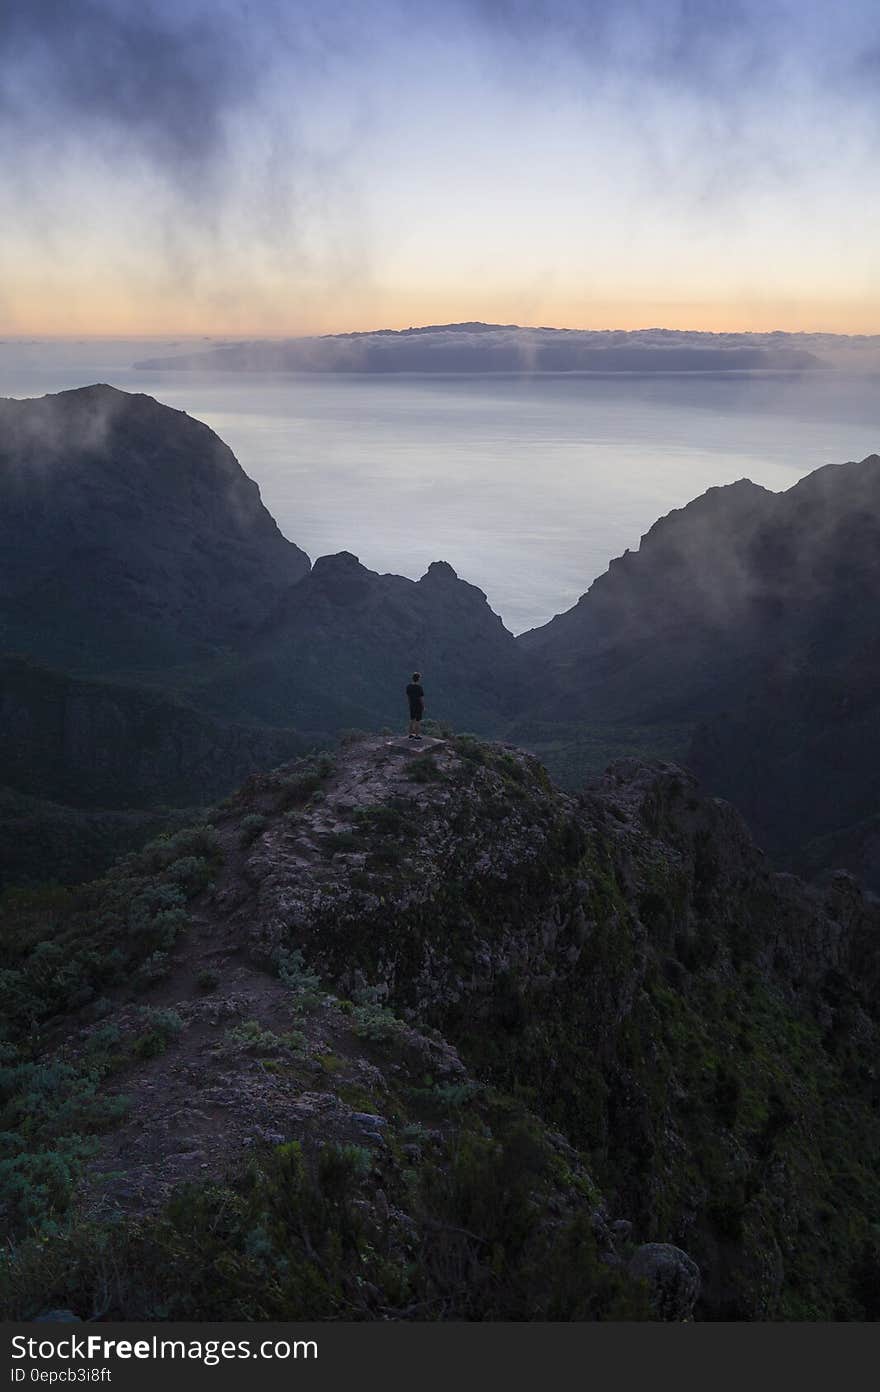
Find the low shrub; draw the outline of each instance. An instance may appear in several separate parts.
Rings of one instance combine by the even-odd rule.
[[[268,820],[266,816],[257,813],[245,816],[240,823],[239,845],[243,849],[247,848],[261,835],[268,825]]]

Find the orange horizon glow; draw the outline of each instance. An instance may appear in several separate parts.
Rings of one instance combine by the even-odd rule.
[[[880,296],[874,301],[829,300],[817,305],[756,297],[753,301],[726,304],[652,300],[631,304],[599,301],[573,309],[571,303],[546,303],[526,314],[515,293],[508,301],[475,294],[441,304],[431,293],[407,298],[402,309],[399,296],[370,296],[370,306],[340,310],[316,308],[284,315],[283,306],[263,318],[244,311],[232,315],[205,317],[194,311],[181,316],[179,303],[173,308],[155,302],[147,307],[129,303],[115,307],[90,301],[88,313],[76,306],[33,306],[30,310],[0,319],[0,334],[8,340],[34,338],[75,339],[210,339],[232,337],[251,340],[292,338],[417,327],[475,321],[533,328],[629,332],[659,328],[696,333],[764,334],[776,331],[793,334],[880,335]]]
[[[15,36],[3,71],[7,138],[0,148],[0,337],[267,339],[470,321],[632,331],[651,326],[696,333],[880,334],[880,184],[877,179],[876,6],[857,0],[844,4],[649,5],[643,0],[547,1],[539,5],[463,3],[437,9],[386,0],[371,6],[219,4],[214,0],[151,0],[133,25],[123,5],[74,6],[68,24],[50,24],[43,4],[13,6]]]

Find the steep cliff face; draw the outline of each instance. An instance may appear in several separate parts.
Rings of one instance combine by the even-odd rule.
[[[749,628],[755,617],[759,582],[749,561],[755,539],[774,514],[778,497],[746,480],[716,489],[654,523],[636,552],[627,552],[613,562],[572,609],[518,639],[521,646],[545,671],[535,708],[548,718],[642,719],[686,718],[723,700],[739,677],[746,647],[755,640]]]
[[[521,661],[513,638],[489,607],[482,592],[458,578],[448,563],[435,562],[419,582],[369,571],[347,552],[321,558],[311,571],[307,556],[282,536],[231,452],[207,427],[148,398],[97,386],[30,401],[0,401],[0,651],[23,653],[78,675],[101,673],[164,685],[223,716],[319,732],[397,722],[406,714],[402,690],[415,667],[430,671],[431,712],[467,726],[495,731],[516,702]]]
[[[542,664],[542,675],[526,705],[532,714],[515,725],[516,738],[543,747],[555,772],[578,766],[579,725],[597,724],[608,747],[623,740],[669,748],[696,770],[706,790],[730,798],[744,812],[761,844],[783,864],[813,869],[844,866],[877,876],[870,825],[880,806],[877,774],[880,689],[876,618],[880,603],[880,457],[819,469],[779,495],[745,481],[715,490],[654,524],[637,551],[618,559],[572,610],[518,640],[530,662]]]
[[[258,486],[244,474],[228,447],[206,426],[149,398],[98,385],[32,400],[0,402],[0,649],[29,653],[69,669],[92,671],[160,668],[185,663],[237,642],[310,566],[306,555],[283,537],[260,500]]]
[[[764,683],[799,669],[809,683],[827,661],[850,655],[873,634],[873,614],[880,596],[880,455],[859,462],[819,469],[782,494],[774,494],[745,480],[713,490],[657,522],[642,540],[639,550],[616,559],[573,609],[519,639],[524,650],[543,664],[545,676],[536,709],[555,715],[562,709],[595,719],[687,719],[740,705]]]
[[[730,806],[698,798],[691,779],[675,767],[621,761],[585,796],[561,794],[529,755],[466,738],[414,742],[378,735],[250,779],[206,827],[155,845],[67,905],[15,905],[10,1016],[77,1074],[105,1078],[100,1096],[128,1095],[130,1115],[93,1120],[108,1129],[92,1158],[67,1155],[73,1218],[53,1265],[26,1243],[17,1255],[10,1309],[51,1301],[86,1308],[114,1247],[114,1311],[286,1316],[581,1318],[633,1316],[643,1297],[671,1317],[744,1318],[861,1318],[872,1314],[872,1223],[879,1197],[876,1006],[880,915],[845,875],[820,892],[770,870]],[[53,1146],[47,1117],[27,1134],[34,1167]],[[131,1216],[108,1236],[101,1215],[115,1203]]]

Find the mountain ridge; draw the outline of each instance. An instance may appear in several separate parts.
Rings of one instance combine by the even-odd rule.
[[[636,550],[614,559],[573,608],[515,640],[480,591],[439,560],[418,580],[371,571],[349,552],[310,560],[280,533],[235,458],[208,428],[147,398],[100,386],[24,403],[0,403],[0,541],[0,647],[69,674],[146,686],[205,712],[205,728],[236,726],[294,727],[318,742],[342,728],[393,728],[401,719],[402,689],[414,669],[428,673],[428,716],[489,736],[502,735],[533,749],[567,786],[575,786],[617,754],[637,751],[693,763],[709,788],[743,806],[770,851],[791,866],[813,865],[821,847],[839,865],[848,831],[861,872],[879,885],[870,829],[880,796],[871,776],[880,683],[871,645],[871,615],[880,599],[880,457],[826,466],[777,494],[744,480],[712,490],[655,522]],[[66,803],[69,789],[5,779],[0,783]],[[761,747],[763,773],[748,753]],[[796,820],[786,809],[804,803]]]
[[[873,1316],[871,1228],[879,1187],[875,1082],[878,911],[845,875],[818,891],[770,870],[732,807],[697,795],[692,778],[672,765],[619,761],[587,795],[562,794],[524,751],[466,738],[423,741],[375,735],[253,777],[204,824],[155,843],[76,896],[20,903],[12,920],[8,1008],[17,1054],[6,1070],[14,1096],[36,1085],[27,1051],[36,1037],[48,1071],[63,1067],[90,1147],[79,1153],[57,1131],[65,1116],[46,1104],[12,1165],[11,1221],[65,1222],[50,1244],[21,1240],[0,1276],[4,1309],[25,1318],[50,1305],[107,1318],[469,1318],[859,1319]],[[55,1153],[54,1212],[24,1180],[44,1173]],[[87,1078],[102,1078],[100,1110],[88,1099]]]

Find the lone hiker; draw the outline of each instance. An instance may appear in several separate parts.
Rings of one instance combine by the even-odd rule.
[[[417,671],[412,674],[412,681],[406,686],[406,693],[409,703],[409,739],[421,739],[420,724],[424,714],[424,692],[421,682],[421,674]]]

